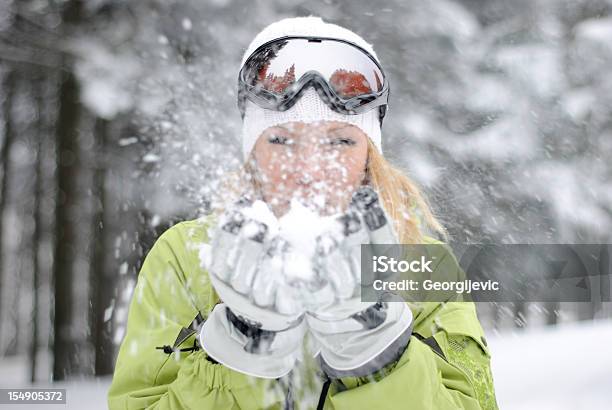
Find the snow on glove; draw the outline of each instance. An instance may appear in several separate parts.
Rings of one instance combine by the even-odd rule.
[[[321,236],[315,264],[319,276],[326,278],[336,297],[333,303],[309,310],[305,317],[311,331],[320,345],[320,358],[323,369],[330,377],[361,376],[372,374],[386,365],[398,359],[408,343],[412,330],[412,313],[403,300],[394,294],[383,294],[378,302],[362,302],[360,297],[361,277],[360,243],[368,243],[372,246],[399,243],[391,222],[380,203],[377,193],[370,186],[363,186],[355,193],[347,212],[338,219],[343,228],[341,238],[334,234]]]
[[[223,302],[215,307],[201,328],[199,338],[202,348],[218,362],[237,371],[257,377],[270,378],[281,377],[289,372],[300,354],[301,345],[306,329],[302,308],[297,297],[294,303],[286,303],[292,292],[297,292],[299,288],[286,285],[282,273],[283,260],[288,248],[279,237],[270,238],[268,225],[244,215],[251,201],[244,197],[222,216],[212,236],[208,269],[211,282]]]

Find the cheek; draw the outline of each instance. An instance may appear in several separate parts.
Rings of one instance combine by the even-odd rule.
[[[275,204],[279,202],[285,202],[294,190],[295,186],[292,169],[292,161],[288,161],[286,153],[269,151],[257,160],[260,177],[260,181],[263,197],[269,202]]]
[[[330,161],[326,175],[328,175],[328,180],[334,181],[336,186],[341,186],[343,187],[359,185],[364,176],[364,172],[366,165],[366,159],[365,155],[356,155],[350,151],[346,153],[341,153],[334,161]]]
[[[270,149],[261,153],[257,158],[257,162],[260,173],[264,178],[264,183],[275,183],[281,180],[282,175],[285,161],[280,153]]]

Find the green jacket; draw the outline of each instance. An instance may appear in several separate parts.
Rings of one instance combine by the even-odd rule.
[[[205,351],[187,349],[195,345],[195,334],[184,331],[199,313],[205,318],[219,299],[209,281],[208,274],[199,264],[199,244],[208,242],[207,225],[204,219],[180,222],[162,234],[145,259],[130,304],[126,333],[118,354],[114,376],[107,396],[110,410],[129,409],[282,409],[285,404],[286,389],[281,380],[259,379],[239,373],[208,359]],[[337,379],[317,390],[323,392],[324,409],[396,409],[404,407],[414,409],[497,409],[490,366],[490,354],[473,302],[408,303],[414,315],[414,332],[406,349],[398,362],[371,378],[347,378]],[[176,347],[173,352],[156,349],[165,345]],[[294,401],[295,408],[302,408],[299,398]],[[442,243],[429,237],[430,243]],[[176,338],[182,332],[189,337]]]

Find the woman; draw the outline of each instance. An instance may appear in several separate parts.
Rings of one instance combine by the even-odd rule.
[[[387,106],[388,84],[372,46],[351,31],[313,17],[283,19],[267,27],[255,37],[244,56],[239,77],[239,105],[243,118],[243,150],[246,162],[237,188],[222,191],[241,199],[227,209],[220,209],[212,216],[175,225],[158,239],[142,266],[129,311],[127,331],[118,356],[114,378],[108,395],[110,409],[336,408],[497,409],[490,369],[490,354],[472,302],[391,303],[391,299],[368,303],[355,298],[355,271],[342,276],[340,266],[351,266],[350,253],[337,251],[358,243],[444,243],[426,235],[427,228],[447,237],[415,184],[381,156],[381,125]],[[343,235],[328,252],[317,253],[320,272],[325,272],[324,285],[297,289],[284,279],[271,258],[279,242],[269,241],[270,225],[252,216],[254,198],[263,201],[277,218],[290,214],[297,204],[304,204],[321,215],[345,222],[357,217],[358,225],[344,224]],[[258,229],[246,235],[246,219]],[[317,391],[314,400],[305,391]],[[312,296],[302,304],[300,296]]]

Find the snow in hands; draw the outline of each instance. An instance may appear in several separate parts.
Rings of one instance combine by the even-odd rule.
[[[360,271],[360,245],[364,243],[396,243],[395,235],[378,200],[376,192],[370,187],[363,187],[355,192],[350,206],[345,212],[323,217],[293,197],[289,212],[277,219],[265,202],[258,200],[253,202],[244,197],[226,211],[213,231],[212,246],[204,245],[200,253],[202,266],[213,276],[213,282],[219,280],[262,308],[270,308],[289,316],[322,309],[339,300],[354,298],[361,284]]]

